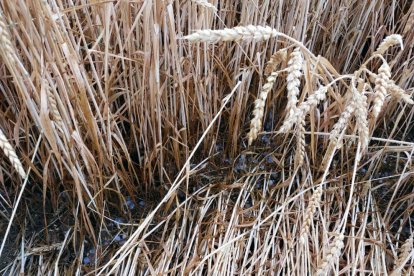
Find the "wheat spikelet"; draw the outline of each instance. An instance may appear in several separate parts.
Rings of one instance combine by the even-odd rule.
[[[294,116],[290,117],[288,116],[281,127],[278,132],[283,133],[287,132],[292,129],[292,128],[299,118],[303,118],[304,121],[306,114],[312,109],[312,108],[317,106],[318,104],[326,99],[327,87],[325,86],[320,86],[318,90],[314,91],[316,92],[309,96],[308,96],[307,100],[301,103]]]
[[[410,236],[404,243],[401,247],[399,256],[398,257],[395,264],[396,266],[395,270],[390,273],[390,276],[394,276],[401,275],[401,271],[406,263],[409,261],[409,258],[408,258],[410,254],[413,249],[413,236]]]
[[[317,271],[317,275],[328,275],[331,266],[341,254],[341,251],[344,246],[344,236],[343,234],[339,234],[335,239],[331,245],[330,245],[328,254],[323,258],[321,263]]]
[[[250,126],[250,130],[247,136],[248,138],[248,145],[251,145],[254,140],[257,139],[258,133],[261,130],[262,126],[262,122],[264,114],[264,109],[267,97],[273,86],[278,74],[274,72],[269,76],[267,77],[266,82],[263,86],[260,92],[258,97],[255,102],[255,106],[253,112],[253,118],[251,121]]]
[[[23,179],[26,178],[26,174],[21,162],[18,158],[16,153],[11,144],[9,143],[7,138],[1,129],[0,130],[0,147],[8,158],[12,165],[20,175]]]
[[[212,4],[205,0],[192,0],[193,2],[202,7],[213,10],[213,11],[217,11],[217,8]]]
[[[269,75],[276,70],[277,66],[281,63],[287,60],[287,52],[286,48],[283,48],[274,53],[270,58],[270,59],[267,63],[265,69],[265,74],[266,76]]]
[[[297,98],[300,92],[299,90],[300,82],[300,78],[302,75],[303,60],[304,62],[303,56],[299,48],[295,48],[295,50],[291,53],[287,69],[288,73],[287,80],[287,96],[288,100],[286,109],[288,113],[288,118],[295,115],[298,100]]]
[[[275,37],[280,34],[274,29],[268,26],[256,26],[251,25],[247,26],[240,26],[232,28],[227,28],[220,30],[210,30],[212,29],[199,30],[192,34],[188,35],[182,38],[194,42],[210,42],[215,43],[221,41],[229,41],[252,40],[267,40],[270,38]]]
[[[387,84],[389,81],[391,77],[391,72],[390,68],[387,63],[383,63],[379,69],[378,74],[375,78],[375,89],[374,87],[375,95],[374,102],[372,112],[374,118],[376,119],[378,116],[381,110],[385,100],[386,96],[388,95],[387,90]]]
[[[319,204],[321,199],[322,193],[322,188],[320,185],[314,192],[311,198],[308,206],[305,211],[303,221],[303,223],[300,235],[300,241],[303,245],[304,243],[307,235],[309,231],[309,228],[311,223],[318,204]]]
[[[389,48],[396,45],[400,45],[401,51],[403,48],[403,41],[401,35],[397,34],[394,34],[387,36],[380,44],[374,53],[375,54],[383,55]]]
[[[2,54],[4,61],[8,61],[13,63],[15,55],[14,49],[11,40],[6,23],[5,24],[3,16],[0,12],[0,53]]]

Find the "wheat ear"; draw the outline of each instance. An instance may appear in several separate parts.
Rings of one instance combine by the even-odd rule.
[[[304,243],[308,233],[309,233],[309,228],[313,218],[315,212],[317,207],[320,202],[322,194],[322,188],[320,185],[314,192],[309,202],[309,204],[305,211],[303,221],[303,223],[300,235],[300,241],[303,245]]]
[[[390,79],[391,80],[388,80],[386,88],[387,88],[387,92],[388,90],[392,96],[398,100],[402,99],[405,103],[410,104],[414,104],[414,102],[411,98],[411,95],[410,95],[403,89],[397,85],[396,85],[394,81]]]
[[[401,51],[403,48],[403,41],[401,35],[397,34],[394,34],[387,36],[380,44],[374,53],[375,54],[383,55],[389,48],[396,45],[400,45]]]
[[[288,113],[288,117],[294,117],[296,112],[298,99],[297,98],[300,92],[299,88],[300,86],[300,79],[302,75],[303,62],[304,62],[303,56],[299,48],[295,48],[295,50],[291,53],[287,69],[288,73],[287,80],[287,96],[288,100],[286,109]]]
[[[335,239],[331,245],[329,247],[329,251],[327,255],[323,258],[321,264],[318,268],[317,273],[317,275],[328,275],[330,268],[330,267],[339,257],[341,253],[341,251],[344,246],[344,236],[343,234],[339,234]]]
[[[265,75],[267,76],[274,72],[279,64],[287,60],[287,49],[285,48],[279,50],[273,54],[272,55],[269,60],[266,64],[265,71]]]
[[[301,103],[298,108],[296,113],[295,116],[291,117],[288,116],[279,130],[279,133],[283,133],[287,132],[292,129],[293,125],[301,118],[305,119],[305,117],[310,110],[318,105],[318,104],[326,99],[327,87],[322,85],[319,89],[315,91],[312,95],[308,96],[307,100]]]
[[[0,53],[2,53],[4,60],[11,62],[15,61],[14,60],[15,54],[14,50],[13,45],[11,42],[10,34],[9,34],[7,26],[5,22],[2,14],[0,12]]]
[[[296,134],[297,136],[297,146],[295,154],[295,167],[300,167],[303,163],[305,155],[306,140],[305,139],[305,121],[304,117],[300,117],[297,124],[298,130]]]
[[[258,134],[262,126],[262,122],[264,114],[264,109],[267,97],[273,86],[276,80],[277,76],[277,72],[273,72],[270,76],[267,77],[266,82],[262,88],[260,92],[258,97],[255,102],[255,106],[253,112],[253,118],[250,124],[250,130],[247,136],[248,138],[248,145],[251,145],[254,140],[257,139]]]
[[[240,26],[232,28],[227,28],[220,30],[213,30],[207,29],[203,30],[199,30],[192,34],[182,37],[185,39],[194,42],[211,42],[215,43],[221,41],[227,41],[254,40],[267,40],[273,37],[280,35],[276,30],[268,26],[256,26],[251,25],[247,26]]]
[[[385,100],[386,96],[388,95],[387,90],[388,85],[387,85],[391,77],[391,70],[387,63],[383,63],[379,69],[378,74],[375,78],[375,89],[374,87],[375,95],[372,113],[375,120],[378,116],[381,110]]]
[[[409,261],[409,258],[408,258],[411,253],[411,252],[413,249],[413,236],[410,236],[404,243],[401,247],[400,253],[395,263],[396,267],[390,274],[390,276],[394,276],[401,275],[401,271],[406,263]]]
[[[326,152],[323,159],[322,164],[322,168],[325,168],[328,163],[328,158],[332,153],[335,149],[339,148],[342,144],[342,138],[341,134],[345,129],[349,121],[355,110],[355,105],[353,100],[347,102],[345,110],[341,113],[339,120],[334,124],[333,128],[330,133],[329,142],[329,144]]]
[[[63,125],[63,120],[60,113],[58,108],[57,103],[55,96],[51,90],[49,86],[47,86],[47,92],[49,107],[53,118],[56,123],[59,127],[62,127]]]
[[[359,92],[354,86],[353,91],[354,89],[353,98],[355,109],[354,113],[355,115],[356,125],[358,132],[361,145],[361,152],[365,152],[365,151],[368,147],[369,141],[369,137],[368,118],[367,120],[368,114],[368,110],[367,97],[361,92]]]
[[[26,173],[24,169],[22,164],[17,156],[16,152],[12,146],[8,141],[8,140],[2,130],[0,128],[0,147],[8,158],[12,165],[24,180],[26,177]]]
[[[217,8],[212,4],[205,0],[192,0],[194,3],[202,7],[213,10],[213,11],[217,11]]]

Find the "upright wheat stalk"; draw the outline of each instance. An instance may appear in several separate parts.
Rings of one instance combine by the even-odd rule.
[[[8,140],[2,130],[0,128],[0,147],[4,153],[8,158],[12,165],[22,178],[25,179],[26,177],[26,173],[21,162],[20,161],[14,149],[10,143],[9,144]]]

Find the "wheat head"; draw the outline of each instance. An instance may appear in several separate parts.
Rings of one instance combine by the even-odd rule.
[[[260,41],[267,40],[273,37],[275,37],[280,34],[274,29],[268,26],[257,26],[250,25],[246,26],[240,26],[232,28],[227,28],[220,30],[210,30],[212,29],[199,30],[192,34],[190,34],[182,38],[192,42],[210,42],[215,43],[221,41],[232,41],[251,40],[255,40]]]
[[[2,14],[0,12],[0,52],[2,55],[4,60],[6,61],[13,62],[14,60],[15,54],[13,45],[11,41],[10,35],[8,31],[8,28],[4,20],[4,18]]]
[[[387,36],[380,44],[374,53],[375,54],[382,55],[391,47],[396,45],[400,45],[401,51],[403,48],[403,41],[401,35],[397,34],[394,34]]]
[[[26,177],[26,173],[21,162],[20,161],[14,149],[10,143],[9,144],[8,140],[2,130],[0,128],[0,147],[8,158],[12,165],[22,178],[25,179]]]
[[[378,74],[375,78],[375,85],[374,90],[375,92],[374,97],[374,102],[372,112],[374,118],[375,120],[378,116],[381,110],[385,100],[386,96],[388,95],[387,90],[388,85],[387,85],[391,77],[391,70],[387,63],[383,63],[379,69]]]
[[[413,236],[410,236],[404,243],[401,247],[400,252],[400,253],[397,258],[395,264],[396,268],[390,274],[390,276],[394,276],[401,275],[401,271],[406,263],[410,260],[408,259],[407,259],[413,249]]]
[[[277,51],[273,54],[272,55],[269,60],[266,64],[265,71],[265,75],[267,76],[274,72],[279,64],[287,60],[287,50],[288,49],[284,48]]]
[[[192,0],[194,3],[202,7],[213,10],[213,11],[217,11],[217,9],[214,5],[210,3],[206,0]]]
[[[329,251],[327,255],[322,259],[320,266],[319,266],[317,271],[317,275],[328,275],[331,266],[341,254],[341,251],[344,246],[344,235],[339,233],[331,245],[329,247]]]
[[[277,72],[273,72],[272,74],[267,77],[266,82],[263,86],[260,92],[258,97],[255,102],[255,106],[253,112],[253,118],[250,124],[250,130],[247,136],[248,138],[248,145],[251,145],[253,141],[257,139],[258,134],[262,127],[262,122],[264,114],[264,109],[267,97],[273,86],[278,76]]]
[[[288,73],[287,80],[287,96],[288,100],[286,109],[288,113],[288,117],[294,117],[297,108],[298,96],[300,92],[299,88],[300,86],[300,79],[303,73],[303,63],[304,61],[303,56],[299,48],[295,48],[295,50],[291,53],[287,69]]]
[[[320,202],[322,194],[322,188],[320,185],[314,192],[309,202],[309,204],[305,211],[303,221],[303,223],[300,235],[300,241],[303,245],[304,244],[306,237],[309,232],[309,228],[313,218],[315,212],[317,207]]]

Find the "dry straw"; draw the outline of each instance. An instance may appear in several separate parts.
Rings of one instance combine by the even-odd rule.
[[[17,156],[16,152],[12,146],[8,141],[8,140],[2,130],[0,128],[0,147],[8,158],[12,165],[19,174],[23,179],[26,178],[26,173],[24,169],[22,164]]]

